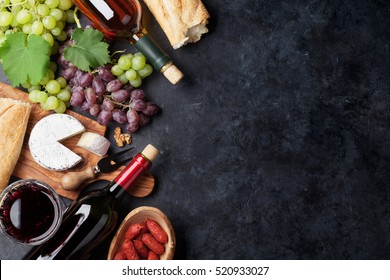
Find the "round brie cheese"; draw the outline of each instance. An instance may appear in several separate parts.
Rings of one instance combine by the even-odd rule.
[[[75,166],[82,160],[82,158],[60,143],[58,142],[70,138],[85,131],[85,127],[75,118],[69,115],[63,114],[53,114],[41,119],[34,127],[31,132],[29,140],[29,146],[32,156],[37,163],[46,169],[60,171],[66,170]]]

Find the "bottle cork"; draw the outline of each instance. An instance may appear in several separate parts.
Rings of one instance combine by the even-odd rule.
[[[161,71],[164,75],[171,83],[175,85],[176,84],[184,77],[184,75],[173,63],[169,63],[162,68]]]
[[[153,145],[149,144],[142,150],[141,154],[152,162],[157,156],[159,153],[159,152]]]

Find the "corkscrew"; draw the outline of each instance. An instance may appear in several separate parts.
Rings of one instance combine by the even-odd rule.
[[[99,160],[97,164],[93,167],[89,167],[83,170],[74,172],[69,172],[64,175],[61,180],[61,185],[63,189],[70,191],[77,190],[82,184],[84,182],[97,176],[101,173],[109,173],[114,171],[132,159],[132,155],[131,157],[120,158],[135,147],[130,148],[122,151],[111,155],[106,156]]]

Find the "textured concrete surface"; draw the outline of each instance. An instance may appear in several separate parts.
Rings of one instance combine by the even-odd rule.
[[[199,42],[176,50],[171,49],[166,38],[152,18],[149,27],[150,33],[171,56],[186,75],[186,79],[176,87],[171,85],[161,76],[155,73],[144,85],[148,98],[159,103],[162,113],[134,136],[134,143],[140,150],[148,143],[153,143],[162,151],[152,170],[158,182],[152,196],[137,199],[127,197],[120,201],[119,209],[122,217],[136,206],[145,205],[158,207],[168,215],[174,227],[177,238],[176,259],[390,259],[390,82],[390,54],[389,49],[390,27],[390,5],[388,1],[265,1],[245,0],[241,1],[203,0],[211,15],[208,34]],[[27,248],[21,248],[0,237],[0,259],[19,258]],[[92,258],[104,258],[108,249],[109,240],[96,250]]]

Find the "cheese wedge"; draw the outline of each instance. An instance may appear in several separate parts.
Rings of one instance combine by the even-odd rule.
[[[1,161],[0,168],[0,192],[7,186],[20,155],[31,110],[30,104],[19,101],[9,98],[0,98],[0,157]]]

